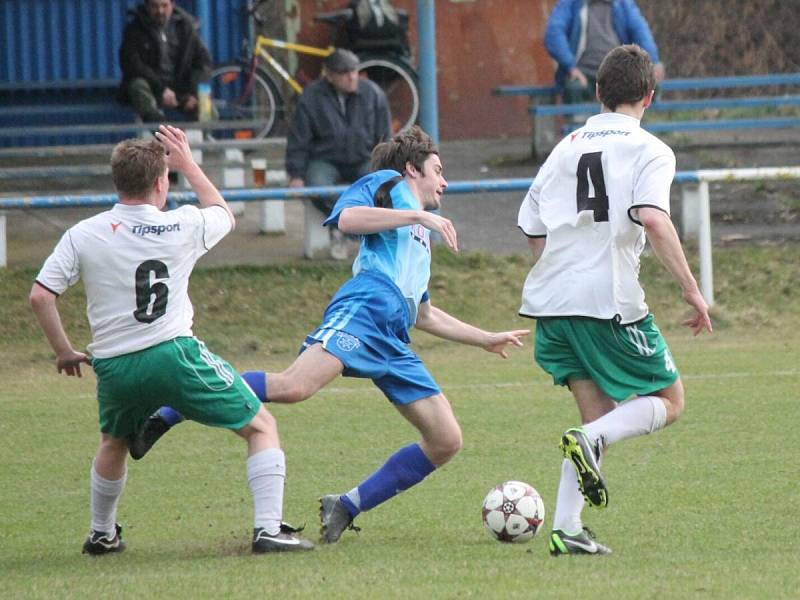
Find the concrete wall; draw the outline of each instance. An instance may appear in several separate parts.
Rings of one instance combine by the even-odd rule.
[[[550,84],[553,77],[553,63],[542,46],[546,19],[555,0],[436,0],[438,88],[440,135],[442,139],[460,139],[505,136],[527,136],[530,130],[526,98],[492,97],[491,88],[506,84]],[[318,45],[333,43],[330,27],[313,23],[313,13],[334,10],[347,5],[346,0],[284,0],[288,15],[299,15],[300,25],[298,40]],[[416,0],[394,0],[393,5],[409,12],[411,29],[410,36],[412,48],[416,50]],[[310,61],[301,61],[302,70],[314,76],[320,66]]]

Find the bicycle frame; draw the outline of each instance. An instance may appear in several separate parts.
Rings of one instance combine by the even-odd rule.
[[[302,87],[289,73],[265,48],[270,47],[279,48],[304,54],[322,57],[327,57],[335,51],[335,47],[329,46],[326,48],[322,48],[270,38],[258,34],[254,51],[254,55],[260,57],[268,63],[292,88],[297,94],[301,94],[303,89]]]

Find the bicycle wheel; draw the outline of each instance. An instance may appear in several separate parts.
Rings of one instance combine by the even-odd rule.
[[[222,122],[231,121],[229,128],[221,123],[220,127],[209,131],[207,136],[211,139],[238,139],[261,138],[271,135],[284,112],[283,100],[278,87],[269,75],[260,69],[255,69],[251,79],[249,66],[234,62],[219,66],[211,74],[211,90],[215,119]]]
[[[388,99],[391,113],[393,134],[411,127],[417,121],[419,110],[418,78],[413,68],[402,60],[383,56],[367,55],[362,58],[359,68],[361,76],[369,79],[382,88]]]

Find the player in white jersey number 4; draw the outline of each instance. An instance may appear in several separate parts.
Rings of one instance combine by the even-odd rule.
[[[655,254],[680,286],[692,314],[684,321],[696,334],[712,328],[706,303],[689,268],[669,214],[669,192],[676,168],[672,149],[640,127],[640,119],[653,100],[654,68],[646,51],[629,44],[608,52],[597,74],[597,95],[603,111],[560,142],[542,166],[521,206],[517,224],[527,236],[536,262],[525,282],[520,314],[536,319],[535,360],[558,384],[568,386],[576,400],[583,426],[567,430],[560,439],[564,457],[549,548],[552,554],[607,554],[611,550],[595,541],[580,519],[585,500],[600,508],[608,503],[608,491],[599,467],[605,447],[624,439],[654,432],[674,422],[684,410],[683,386],[669,350],[648,309],[638,278],[640,255],[647,237]]]
[[[101,440],[91,471],[91,530],[82,551],[95,556],[125,549],[116,520],[117,504],[126,483],[129,438],[164,401],[195,421],[232,430],[246,441],[248,449],[247,472],[256,511],[251,550],[258,553],[312,549],[311,543],[292,534],[297,531],[281,522],[285,463],[275,421],[232,367],[192,335],[192,306],[187,293],[189,277],[197,260],[234,228],[234,218],[225,201],[193,159],[184,132],[171,126],[161,126],[154,140],[128,140],[116,145],[111,157],[112,177],[120,201],[110,210],[80,222],[65,233],[37,277],[29,297],[35,314],[55,353],[58,372],[81,377],[81,363],[91,364],[96,374]],[[62,325],[56,299],[80,278],[84,282],[92,340],[87,354],[74,349]],[[186,206],[164,213],[170,169],[183,173],[197,195],[200,207]]]

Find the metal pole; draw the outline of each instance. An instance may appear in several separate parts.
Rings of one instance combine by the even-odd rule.
[[[420,125],[431,137],[435,143],[439,144],[437,89],[435,0],[417,0],[417,22],[419,54],[420,110]]]
[[[211,53],[214,57],[214,52],[211,46],[211,20],[209,0],[197,0],[196,7],[196,16],[200,23],[200,29],[201,37]]]
[[[7,248],[6,225],[6,216],[4,212],[0,210],[0,268],[7,268]]]
[[[700,184],[690,183],[682,184],[682,206],[681,210],[682,220],[682,235],[684,241],[698,236],[700,216]]]
[[[698,208],[700,219],[698,235],[700,266],[700,284],[701,292],[710,307],[714,305],[712,250],[710,207],[708,182],[702,180],[698,187]]]

